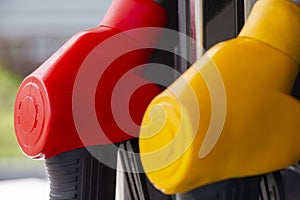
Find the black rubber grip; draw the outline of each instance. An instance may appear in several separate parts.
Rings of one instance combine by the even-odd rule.
[[[115,200],[116,174],[116,170],[117,148],[112,145],[103,145],[105,146],[89,147],[89,152],[86,148],[85,148],[70,151],[45,160],[50,183],[50,200]],[[98,160],[100,159],[110,159],[110,165],[115,165],[115,167],[109,167]],[[100,157],[94,157],[94,155],[98,155]],[[93,155],[90,152],[92,149]]]
[[[258,176],[246,178],[238,179],[234,179],[222,181],[195,189],[186,193],[181,194],[177,194],[177,200],[196,200],[200,199],[211,200],[259,200],[259,183],[262,177]]]

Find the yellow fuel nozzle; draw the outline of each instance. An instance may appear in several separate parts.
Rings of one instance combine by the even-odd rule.
[[[204,185],[230,178],[235,178],[261,174],[284,168],[300,160],[300,101],[290,95],[296,77],[299,70],[300,58],[300,6],[288,0],[260,0],[256,4],[249,18],[239,36],[232,40],[221,43],[212,48],[197,62],[192,66],[168,88],[151,102],[145,113],[140,134],[140,150],[142,163],[148,177],[155,187],[168,194],[185,192]]]

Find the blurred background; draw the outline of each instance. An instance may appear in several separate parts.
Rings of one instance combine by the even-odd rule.
[[[0,199],[28,199],[32,200],[37,199],[41,200],[48,199],[49,188],[46,175],[43,161],[34,161],[24,156],[18,146],[14,132],[13,123],[13,109],[15,96],[19,85],[23,79],[40,65],[73,35],[82,30],[96,26],[99,24],[110,4],[112,0],[16,0],[0,0]]]

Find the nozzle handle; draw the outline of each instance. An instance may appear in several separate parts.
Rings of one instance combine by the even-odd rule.
[[[112,168],[107,166],[98,160],[103,159],[110,159],[110,163],[116,164],[117,154],[116,147],[115,145],[103,145],[101,146],[89,147],[89,149],[83,148],[63,153],[48,159],[45,161],[50,183],[50,200],[64,200],[68,199],[77,200],[84,200],[91,199],[96,200],[100,199],[111,200],[115,200],[115,195],[116,165]],[[93,155],[89,152],[93,150]],[[95,157],[96,154],[99,157]]]

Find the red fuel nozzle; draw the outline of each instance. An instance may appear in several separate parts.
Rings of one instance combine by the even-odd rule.
[[[102,22],[98,27],[83,31],[74,36],[50,58],[22,82],[17,95],[15,105],[15,130],[20,147],[27,156],[34,158],[48,158],[67,151],[87,146],[115,143],[130,139],[138,135],[138,130],[128,133],[120,128],[115,121],[111,106],[111,101],[116,84],[124,74],[129,73],[130,80],[128,84],[132,82],[144,80],[144,78],[129,71],[135,67],[147,63],[152,49],[143,48],[143,44],[155,43],[158,38],[159,34],[145,35],[133,35],[123,31],[145,27],[165,27],[167,19],[167,15],[164,9],[151,0],[114,0]],[[99,45],[115,35],[120,35],[119,44],[112,44],[100,55],[89,64],[96,65],[99,70],[103,70],[95,91],[95,105],[91,105],[89,101],[82,105],[76,105],[81,107],[94,106],[98,122],[102,128],[103,132],[97,134],[89,124],[90,118],[85,118],[86,125],[84,132],[79,134],[74,120],[72,104],[74,100],[73,92],[76,79],[83,63],[89,62],[87,58]],[[159,86],[150,83],[139,88],[130,99],[129,112],[135,122],[139,125],[145,109],[152,98],[160,92]],[[122,54],[104,70],[100,63],[121,47],[127,45],[139,46],[142,48]],[[84,88],[84,83],[79,89],[83,99],[86,93],[90,88]],[[90,76],[92,77],[94,72],[92,70]],[[126,90],[126,84],[122,87]],[[122,97],[118,102],[122,103]]]

